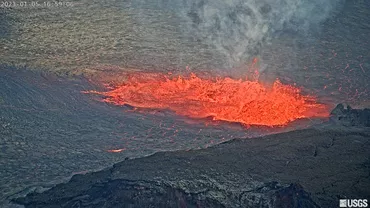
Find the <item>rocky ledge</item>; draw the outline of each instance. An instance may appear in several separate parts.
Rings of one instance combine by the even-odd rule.
[[[368,110],[356,110],[337,106],[332,115],[332,119],[338,123],[357,127],[323,128],[314,128],[295,131],[251,139],[238,139],[223,143],[210,148],[199,150],[168,152],[161,152],[145,158],[127,159],[107,169],[97,172],[73,176],[69,182],[61,184],[41,193],[31,193],[24,197],[14,199],[13,202],[31,207],[188,207],[338,207],[339,199],[346,198],[370,198],[370,128],[365,127],[369,124]]]
[[[357,126],[370,127],[370,109],[354,109],[350,106],[348,105],[346,109],[343,104],[338,104],[331,113],[331,120],[336,122],[345,126]]]

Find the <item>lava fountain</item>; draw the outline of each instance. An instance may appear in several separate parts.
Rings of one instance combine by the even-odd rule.
[[[275,81],[272,86],[265,85],[257,81],[239,80],[226,77],[208,78],[201,78],[192,72],[186,76],[172,76],[168,74],[136,72],[128,75],[126,81],[122,84],[111,87],[105,92],[90,91],[87,93],[92,93],[99,94],[104,96],[103,101],[117,105],[129,105],[136,108],[157,109],[167,109],[175,112],[176,114],[193,118],[211,118],[214,120],[233,122],[238,122],[247,126],[252,125],[278,126],[285,125],[292,121],[302,118],[317,117],[328,117],[328,111],[326,106],[317,102],[315,96],[303,95],[300,89],[294,86],[282,84],[279,80]]]

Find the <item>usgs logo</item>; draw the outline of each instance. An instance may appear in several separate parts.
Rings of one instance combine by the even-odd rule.
[[[368,207],[368,203],[367,199],[340,199],[340,201],[339,206],[342,207],[349,207],[347,208],[356,207]]]

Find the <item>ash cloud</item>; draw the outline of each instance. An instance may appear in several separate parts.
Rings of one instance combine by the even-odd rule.
[[[343,2],[345,0],[246,0],[195,0],[183,2],[185,10],[183,15],[189,20],[189,27],[193,33],[213,47],[224,56],[226,57],[227,67],[235,67],[254,56],[258,56],[262,47],[272,39],[278,36],[279,32],[284,31],[288,31],[304,35],[320,27],[318,25],[332,15]]]

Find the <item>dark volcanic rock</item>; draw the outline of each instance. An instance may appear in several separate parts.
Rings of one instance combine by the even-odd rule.
[[[92,187],[81,192],[72,192],[77,195],[67,198],[60,198],[56,197],[51,199],[44,198],[40,198],[36,195],[30,195],[26,198],[17,199],[18,203],[24,204],[28,207],[190,207],[188,208],[205,207],[213,208],[222,207],[248,207],[318,207],[300,185],[294,184],[287,186],[282,186],[275,182],[264,184],[256,189],[240,192],[236,194],[231,191],[209,187],[205,184],[197,183],[198,186],[205,186],[204,190],[197,192],[188,192],[179,188],[176,188],[171,185],[164,182],[148,181],[138,181],[118,180],[119,179],[97,184],[93,184]]]
[[[157,153],[149,157],[126,160],[115,165],[112,168],[84,175],[75,175],[68,183],[60,184],[49,190],[42,193],[32,193],[22,198],[15,199],[14,202],[30,207],[337,207],[340,198],[368,198],[370,194],[370,157],[370,130],[365,128],[360,130],[343,131],[310,129],[291,132],[252,139],[235,140],[218,145],[208,149],[198,150]]]
[[[345,126],[361,126],[370,127],[370,109],[352,109],[348,104],[347,109],[345,109],[343,104],[338,104],[335,109],[331,112],[331,119],[337,123],[338,123]]]

